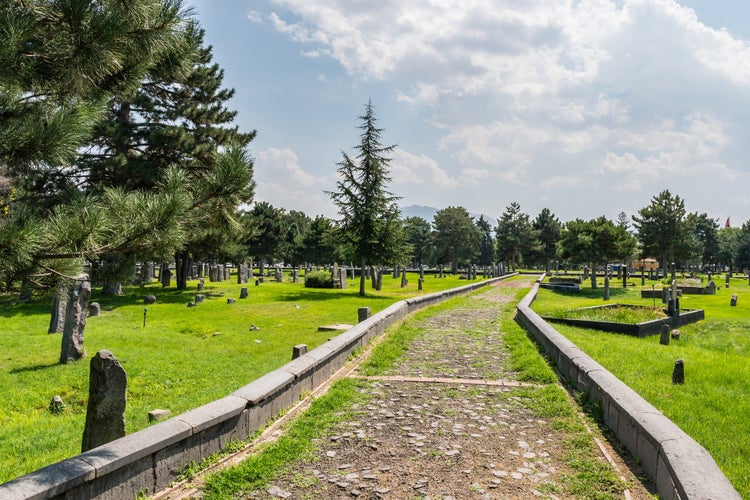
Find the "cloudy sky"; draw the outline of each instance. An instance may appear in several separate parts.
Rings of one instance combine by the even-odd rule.
[[[241,128],[259,132],[250,149],[255,160],[256,198],[286,209],[336,218],[336,211],[325,191],[336,190],[335,164],[358,143],[358,118],[371,98],[386,145],[398,144],[392,158],[390,191],[402,198],[401,205],[458,206],[496,218],[514,201],[533,218],[546,206],[563,221],[605,215],[614,220],[622,210],[632,216],[664,188],[683,198],[689,211],[705,212],[722,223],[730,216],[732,227],[742,224],[750,213],[750,2],[743,0],[232,0],[186,0],[193,6],[217,61],[225,70],[225,85],[237,90],[231,104]]]

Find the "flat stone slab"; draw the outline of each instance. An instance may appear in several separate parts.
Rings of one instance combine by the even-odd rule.
[[[340,323],[338,324],[324,325],[318,327],[318,331],[332,331],[347,330],[353,327],[353,325]]]

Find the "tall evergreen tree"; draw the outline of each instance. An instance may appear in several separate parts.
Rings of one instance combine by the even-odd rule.
[[[638,215],[632,217],[637,231],[637,236],[640,246],[642,257],[656,257],[665,268],[671,263],[689,258],[692,247],[693,230],[687,222],[687,215],[684,202],[679,196],[673,196],[667,189],[652,198],[649,205],[638,211]]]
[[[380,265],[400,259],[404,255],[405,239],[400,219],[400,211],[396,203],[399,198],[388,191],[387,185],[390,181],[389,168],[391,159],[387,155],[395,149],[396,145],[386,146],[382,145],[381,140],[383,129],[377,127],[373,104],[370,100],[365,107],[365,114],[359,117],[361,123],[358,128],[362,131],[359,144],[356,148],[357,156],[353,159],[342,151],[343,158],[337,169],[340,179],[337,183],[337,191],[328,193],[338,209],[340,217],[337,223],[339,241],[348,248],[352,257],[361,264],[360,288],[359,295],[365,296],[365,270],[367,265]]]
[[[135,0],[125,3],[113,0],[71,0],[67,2],[9,2],[0,11],[0,178],[6,187],[0,219],[0,264],[9,283],[25,274],[41,284],[45,277],[76,273],[83,259],[126,248],[173,247],[182,232],[170,223],[187,207],[188,198],[172,188],[174,177],[166,175],[158,193],[125,195],[109,190],[92,196],[78,191],[79,179],[70,175],[70,162],[79,148],[84,145],[109,98],[133,92],[151,68],[171,54],[184,52],[186,23],[180,0]],[[156,242],[152,236],[152,228],[161,226],[168,227]]]
[[[496,235],[497,255],[500,260],[506,260],[512,269],[524,261],[524,257],[529,256],[538,250],[539,244],[538,236],[532,225],[529,216],[521,211],[520,205],[516,202],[512,202],[501,216],[496,227]]]
[[[476,221],[476,225],[480,232],[480,236],[478,260],[478,264],[485,266],[491,265],[494,261],[495,251],[495,241],[492,235],[492,228],[489,222],[485,219],[483,215],[480,215],[480,218]]]
[[[556,257],[557,251],[557,244],[561,237],[562,226],[560,222],[552,212],[548,208],[544,208],[537,216],[532,223],[532,227],[537,234],[539,245],[536,253],[544,265],[545,271],[549,273],[549,262]]]

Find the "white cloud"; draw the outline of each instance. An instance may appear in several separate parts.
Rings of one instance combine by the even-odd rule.
[[[425,155],[414,155],[400,149],[397,149],[391,162],[391,167],[390,174],[395,185],[404,184],[422,186],[430,186],[449,187],[457,185],[456,179],[450,177],[439,165],[435,160]]]
[[[351,2],[344,0],[275,0],[279,10],[269,15],[276,29],[302,45],[306,57],[331,58],[355,79],[384,84],[397,104],[407,107],[438,134],[432,149],[401,144],[411,152],[397,151],[391,171],[395,184],[443,187],[460,184],[480,189],[505,183],[529,196],[547,196],[547,190],[599,187],[599,204],[625,204],[625,200],[609,199],[607,193],[650,192],[672,183],[701,195],[701,178],[746,179],[750,152],[746,139],[750,130],[745,103],[750,102],[750,43],[723,30],[705,26],[693,11],[672,0],[591,0],[569,1],[528,0],[475,0]],[[477,195],[496,202],[496,192]],[[584,200],[565,200],[581,205]]]

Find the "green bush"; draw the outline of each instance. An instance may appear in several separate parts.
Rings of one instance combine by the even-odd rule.
[[[319,270],[317,271],[311,271],[305,275],[305,281],[304,286],[307,288],[333,288],[333,282],[331,272],[323,270]]]

